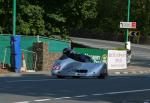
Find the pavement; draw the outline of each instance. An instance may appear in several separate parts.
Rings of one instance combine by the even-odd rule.
[[[30,72],[32,71],[28,71],[26,72],[22,72],[18,73],[12,72],[2,73],[1,72],[0,77],[15,77],[28,76],[34,76],[39,75],[37,76],[42,75],[51,76],[51,75],[50,71],[34,71]]]
[[[117,75],[115,76],[119,75],[117,76],[124,75],[139,75],[146,74],[150,74],[150,68],[148,67],[132,66],[133,65],[127,67],[129,68],[126,69],[120,69],[108,70],[109,75]]]
[[[116,69],[108,70],[109,77],[110,76],[122,76],[131,75],[129,76],[133,75],[137,75],[150,74],[150,68],[148,67],[147,67],[131,66],[133,65],[127,67],[129,68],[126,69]],[[18,73],[12,72],[2,73],[1,72],[0,77],[14,77],[27,76],[31,76],[42,75],[51,76],[51,75],[50,71],[35,71],[37,72],[33,71],[27,71],[29,72],[24,72]]]

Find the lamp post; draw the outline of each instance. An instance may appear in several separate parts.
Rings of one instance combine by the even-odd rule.
[[[13,35],[16,35],[16,0],[13,0]]]
[[[20,35],[16,35],[16,0],[13,0],[13,35],[11,37],[11,60],[12,58],[11,62],[11,66],[14,70],[14,71],[18,73],[19,72],[21,71],[21,62],[22,64],[21,57],[21,46],[20,48],[21,36]]]
[[[126,30],[125,41],[125,45],[126,49],[130,49],[129,50],[131,49],[131,45],[129,40],[128,39],[129,29]],[[130,0],[128,0],[128,5],[127,18],[127,22],[131,21],[130,20],[130,8],[131,4]]]

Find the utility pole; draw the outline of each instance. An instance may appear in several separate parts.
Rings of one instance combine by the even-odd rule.
[[[11,59],[12,58],[11,62],[11,66],[14,70],[15,72],[19,73],[21,70],[21,62],[22,64],[21,55],[21,46],[20,48],[21,36],[20,35],[16,35],[16,0],[13,0],[13,35],[11,37],[11,57],[12,55]]]
[[[16,0],[13,0],[13,34],[15,37],[16,33]]]
[[[125,38],[125,45],[126,49],[130,49],[129,50],[131,49],[131,44],[129,40],[128,39],[129,33],[129,29],[127,27]],[[127,22],[131,21],[130,20],[130,10],[131,4],[130,0],[128,0],[128,5],[127,18]]]

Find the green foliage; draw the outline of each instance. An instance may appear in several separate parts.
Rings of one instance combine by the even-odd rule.
[[[95,18],[97,15],[96,7],[97,5],[97,0],[88,0],[84,1],[84,2],[81,8],[81,12],[85,19],[91,18]]]
[[[3,28],[1,26],[0,28],[0,34],[4,33],[3,32]]]
[[[62,17],[61,15],[53,14],[48,14],[48,17],[55,20],[55,21],[60,22],[66,22],[66,18]]]
[[[30,28],[31,24],[26,22],[22,20],[20,20],[20,25],[18,26],[17,27],[18,32],[28,35],[31,34]]]
[[[53,14],[47,14],[47,18],[50,19],[47,21],[50,21],[49,24],[50,27],[46,27],[50,29],[48,30],[52,33],[50,34],[60,34],[64,31],[60,29],[62,29],[65,22],[66,22],[66,18],[64,17],[60,14],[56,14],[52,13]]]
[[[17,17],[18,23],[18,27],[17,29],[19,33],[21,33],[29,35],[41,35],[45,33],[45,26],[44,22],[45,24],[43,17],[44,10],[40,7],[39,6],[31,5],[25,6],[27,5],[23,5],[21,6],[20,7],[20,11],[22,11],[18,13],[18,19]]]
[[[0,9],[0,16],[2,13],[2,9]]]
[[[105,36],[107,38],[111,38],[117,35],[116,33],[121,30],[123,30],[119,28],[119,22],[122,21],[127,21],[127,0],[17,0],[17,33],[28,35],[44,35],[49,36],[55,34],[59,35],[64,38],[68,38],[67,37],[66,35],[70,34],[70,31],[75,29],[76,30],[85,30],[89,32],[89,33],[94,32],[95,32],[103,35],[96,35],[100,38]],[[150,35],[150,27],[149,29],[150,21],[150,0],[131,0],[131,12],[130,21],[136,21],[137,23],[137,30],[141,32],[142,33],[140,34],[145,36]],[[3,5],[2,0],[0,0],[0,19],[3,20],[1,24],[0,32],[4,31],[5,32],[12,33],[12,0],[5,0],[4,4]]]

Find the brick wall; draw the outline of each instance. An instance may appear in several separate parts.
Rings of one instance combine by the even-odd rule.
[[[61,53],[49,53],[48,48],[48,44],[43,42],[39,42],[41,43],[33,43],[33,51],[37,53],[37,61],[36,66],[37,68],[36,69],[37,71],[50,70],[51,69],[54,62],[56,60],[63,54]]]

